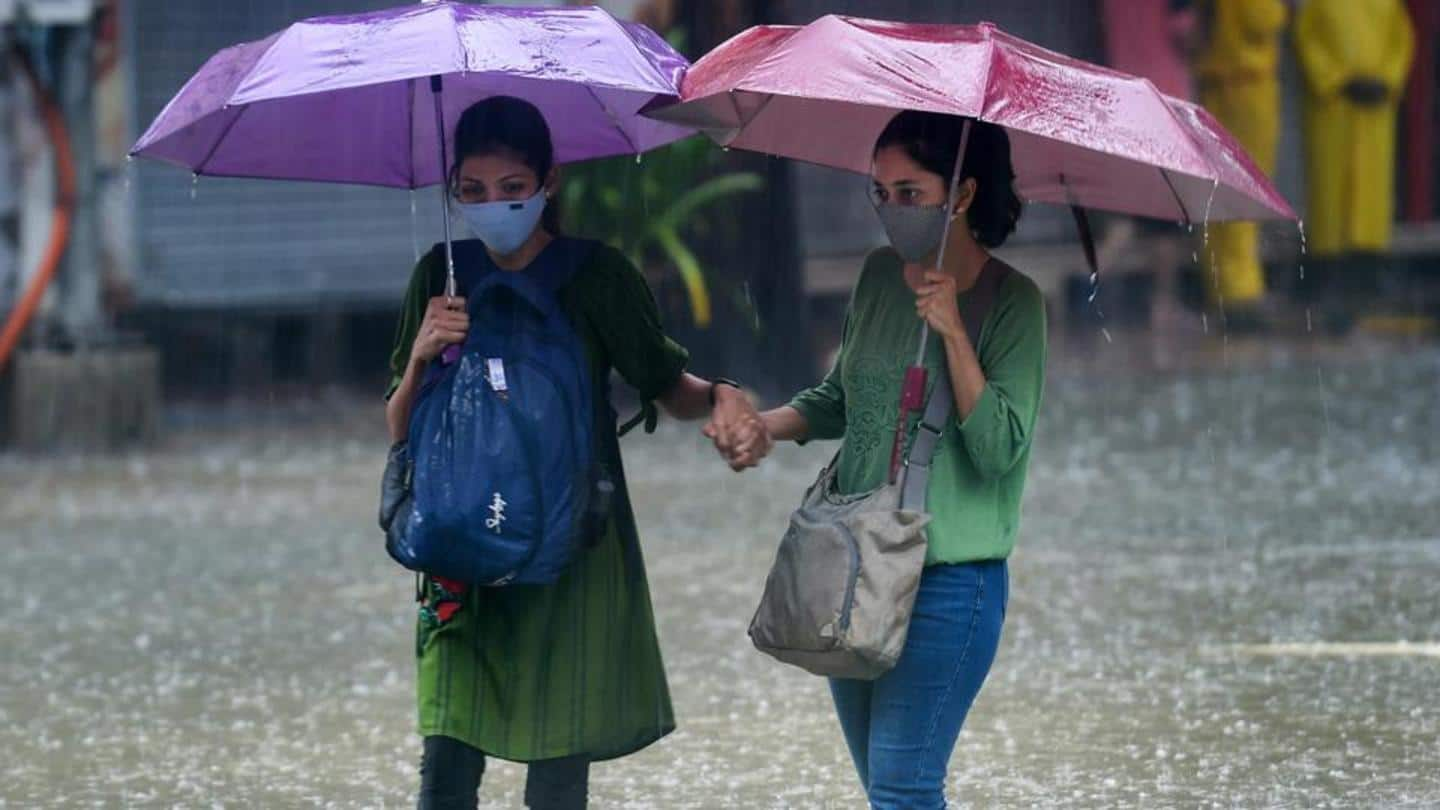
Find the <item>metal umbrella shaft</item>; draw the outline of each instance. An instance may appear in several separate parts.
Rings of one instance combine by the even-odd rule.
[[[928,377],[924,362],[929,336],[929,323],[923,320],[918,350],[914,364],[906,370],[901,392],[899,411],[893,439],[888,481],[893,484],[897,481],[903,458],[905,440],[910,412],[923,410]],[[955,165],[949,184],[946,207],[947,214],[936,261],[937,270],[943,273],[943,262],[953,222],[957,218],[954,211],[963,164],[973,121],[967,118],[963,124]]]

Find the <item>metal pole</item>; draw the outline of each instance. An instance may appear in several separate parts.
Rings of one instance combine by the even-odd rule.
[[[944,271],[943,261],[952,225],[955,218],[954,207],[964,159],[971,131],[973,120],[968,118],[963,121],[962,133],[955,165],[950,182],[947,197],[947,216],[935,267],[939,273]],[[915,364],[916,368],[923,366],[929,334],[929,323],[922,320],[922,329]]]
[[[456,291],[455,272],[454,268],[450,214],[450,189],[448,183],[448,164],[445,137],[445,128],[442,104],[442,76],[433,74],[430,78],[430,87],[434,104],[437,136],[439,141],[439,155],[441,174],[442,217],[443,221],[447,271],[446,297],[455,297]]]
[[[77,347],[92,345],[104,334],[105,326],[100,303],[100,267],[98,223],[96,205],[94,105],[91,66],[93,36],[88,21],[84,24],[56,26],[49,30],[59,45],[52,61],[56,98],[61,107],[69,133],[71,152],[75,163],[76,195],[70,240],[65,252],[58,290],[61,310],[58,319],[68,340]]]

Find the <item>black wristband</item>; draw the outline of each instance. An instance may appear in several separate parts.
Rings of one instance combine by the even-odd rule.
[[[721,385],[726,385],[734,388],[738,390],[743,390],[743,387],[737,382],[731,379],[722,377],[718,377],[712,380],[708,394],[709,406],[713,409],[716,404],[716,388]]]

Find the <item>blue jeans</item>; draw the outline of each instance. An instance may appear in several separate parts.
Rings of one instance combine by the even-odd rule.
[[[862,784],[874,810],[945,808],[944,783],[949,759],[966,716],[989,671],[998,646],[1008,598],[1008,571],[1004,560],[929,567],[922,576],[906,644],[896,667],[875,681],[831,679],[830,684],[840,723]]]

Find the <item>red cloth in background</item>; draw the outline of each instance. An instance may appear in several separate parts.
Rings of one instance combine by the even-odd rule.
[[[1164,93],[1188,100],[1193,98],[1192,80],[1188,60],[1181,43],[1195,25],[1194,11],[1173,11],[1171,0],[1102,0],[1101,8],[1103,17],[1108,64],[1120,71],[1148,78]]]

